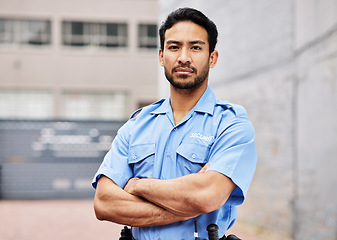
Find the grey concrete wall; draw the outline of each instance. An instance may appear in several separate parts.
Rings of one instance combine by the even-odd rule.
[[[308,1],[296,0],[296,34],[295,42],[296,76],[298,80],[298,102],[297,106],[298,118],[296,123],[297,133],[297,164],[298,168],[297,183],[298,183],[295,210],[298,217],[296,239],[311,239],[312,236],[316,236],[320,239],[337,239],[337,195],[336,188],[337,178],[336,174],[337,164],[337,13],[337,1]]]
[[[246,0],[231,1],[227,0],[169,1],[161,0],[161,18],[177,7],[189,6],[200,9],[217,24],[219,32],[219,41],[218,48],[220,56],[217,66],[211,71],[210,84],[218,98],[225,99],[242,105],[247,109],[250,119],[255,125],[258,156],[257,170],[246,201],[239,209],[239,219],[261,228],[270,229],[280,234],[297,240],[324,239],[337,239],[337,195],[336,191],[337,177],[335,173],[337,166],[337,16],[337,0],[316,1],[296,0],[273,1],[265,0],[250,1]]]

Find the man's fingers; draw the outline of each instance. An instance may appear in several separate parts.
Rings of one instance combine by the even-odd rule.
[[[210,164],[210,162],[206,163],[198,173],[202,173],[206,172],[207,169]]]
[[[141,179],[137,177],[134,178],[130,178],[126,185],[125,184],[124,190],[129,193],[132,194],[133,187],[135,186],[137,180]]]

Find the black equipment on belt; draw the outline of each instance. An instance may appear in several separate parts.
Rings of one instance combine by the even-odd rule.
[[[220,239],[219,239],[218,232],[219,227],[215,224],[211,224],[207,226],[207,228],[209,240],[237,240],[241,240],[241,239],[232,234],[226,237],[225,235]]]
[[[121,230],[121,238],[120,236],[119,240],[135,240],[132,235],[131,232],[131,231],[127,226],[123,226],[125,227]]]
[[[237,240],[241,240],[241,239],[232,234],[226,237],[225,235],[220,239],[219,239],[218,232],[219,227],[215,224],[211,224],[207,226],[207,228],[209,240]],[[123,226],[125,227],[121,230],[121,238],[120,236],[119,240],[135,240],[132,235],[131,232],[131,231],[127,226]],[[195,235],[195,238],[198,239],[197,235]],[[195,224],[195,229],[196,227],[196,222]],[[197,232],[197,229],[194,230]]]

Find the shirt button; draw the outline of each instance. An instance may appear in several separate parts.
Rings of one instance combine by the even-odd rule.
[[[196,154],[193,154],[192,157],[194,160],[196,158]]]
[[[170,153],[168,151],[167,156],[170,156]]]
[[[135,155],[133,155],[133,159],[137,159],[137,156]]]
[[[172,129],[175,131],[177,131],[177,128]]]

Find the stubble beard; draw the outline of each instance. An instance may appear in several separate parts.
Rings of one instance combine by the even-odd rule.
[[[180,67],[182,66],[179,66],[172,69],[171,73],[168,71],[166,67],[164,67],[165,71],[165,75],[167,79],[174,88],[179,89],[192,89],[196,88],[202,84],[207,78],[209,73],[209,69],[207,65],[204,69],[203,68],[200,75],[197,74],[197,69],[190,67],[197,76],[191,81],[188,80],[184,81],[186,79],[190,77],[187,75],[177,75],[178,81],[175,81],[173,75],[174,72],[176,68]]]

